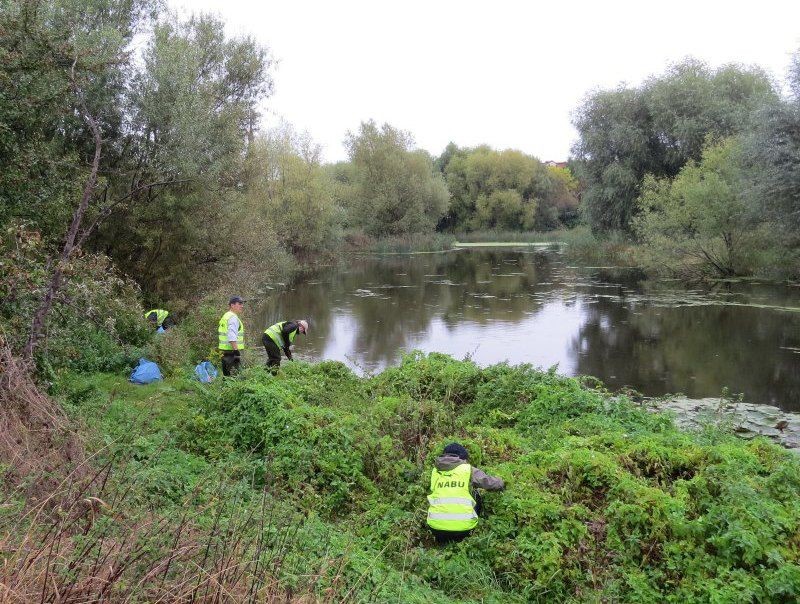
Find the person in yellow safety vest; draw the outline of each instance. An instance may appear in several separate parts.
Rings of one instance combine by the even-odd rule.
[[[279,367],[281,362],[281,351],[282,349],[289,360],[293,360],[291,347],[298,332],[306,335],[308,328],[308,324],[307,320],[292,320],[290,321],[282,321],[274,324],[267,328],[262,337],[262,341],[268,356],[268,367]]]
[[[162,309],[154,309],[147,311],[144,315],[145,319],[152,323],[155,329],[162,328],[166,330],[175,325],[173,318],[169,316],[169,311]]]
[[[241,358],[241,350],[245,348],[244,337],[244,327],[238,315],[243,311],[244,300],[239,296],[232,296],[229,301],[229,310],[221,316],[218,326],[218,348],[222,354],[222,368],[224,376],[230,376],[239,370]]]
[[[490,476],[478,468],[468,464],[468,453],[465,447],[458,443],[450,443],[444,447],[442,455],[436,458],[431,477],[427,523],[439,544],[462,540],[477,526],[482,504],[477,488],[495,491],[503,490],[505,486],[503,479]]]

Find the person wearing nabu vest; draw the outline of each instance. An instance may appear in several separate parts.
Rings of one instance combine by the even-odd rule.
[[[282,321],[274,324],[267,328],[262,337],[262,341],[268,356],[268,367],[279,367],[281,362],[281,349],[289,360],[293,360],[291,347],[298,332],[306,335],[308,328],[308,322],[305,320],[292,320],[290,321]]]
[[[244,348],[244,327],[239,317],[243,309],[244,300],[239,296],[232,296],[229,301],[229,310],[221,316],[218,326],[218,348],[222,355],[222,368],[224,376],[230,376],[238,372],[241,360],[241,352]]]
[[[157,331],[160,328],[166,331],[168,329],[175,325],[174,319],[170,316],[168,311],[163,309],[153,309],[148,311],[144,314],[144,318],[150,322]]]
[[[452,541],[459,541],[465,537],[477,526],[482,502],[477,488],[495,491],[503,490],[505,486],[503,479],[490,476],[478,468],[468,464],[468,453],[465,447],[458,443],[451,443],[444,447],[442,455],[436,458],[431,477],[427,524],[434,534],[437,543],[446,543]]]

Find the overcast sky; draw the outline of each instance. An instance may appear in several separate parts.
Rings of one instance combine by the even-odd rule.
[[[669,64],[690,55],[716,66],[732,62],[761,65],[782,82],[792,53],[800,47],[800,1],[763,0],[759,3],[709,0],[655,2],[618,0],[565,2],[437,0],[378,1],[168,0],[169,7],[183,13],[202,11],[216,13],[226,21],[230,35],[249,34],[268,47],[278,64],[274,72],[275,94],[264,103],[266,126],[284,118],[323,146],[325,160],[334,161],[347,158],[342,142],[348,130],[357,130],[360,122],[371,118],[411,132],[418,146],[437,156],[450,140],[463,147],[486,143],[497,149],[516,148],[544,160],[565,160],[576,134],[570,123],[572,113],[589,90],[614,87],[622,81],[636,85],[649,75],[662,73]]]

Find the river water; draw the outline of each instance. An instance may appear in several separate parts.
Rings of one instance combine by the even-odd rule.
[[[692,398],[720,396],[724,389],[741,394],[746,402],[776,405],[786,411],[800,411],[800,286],[724,282],[710,287],[687,286],[678,282],[648,280],[635,269],[580,266],[567,259],[559,246],[516,248],[464,249],[428,254],[354,256],[337,268],[328,268],[286,284],[269,284],[264,292],[270,297],[256,308],[256,333],[277,320],[307,317],[311,324],[308,336],[297,336],[295,357],[309,360],[332,359],[342,361],[360,373],[372,373],[398,361],[404,350],[440,351],[460,359],[468,357],[483,366],[500,362],[525,363],[546,369],[555,366],[560,374],[598,376],[611,390],[628,386],[649,397],[678,392]]]

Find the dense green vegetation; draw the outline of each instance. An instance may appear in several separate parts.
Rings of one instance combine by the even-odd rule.
[[[0,509],[3,599],[152,601],[231,600],[460,602],[595,601],[797,601],[800,596],[800,464],[791,454],[764,441],[743,442],[716,426],[691,434],[677,431],[670,420],[591,384],[522,366],[485,367],[439,355],[412,355],[376,377],[360,378],[338,363],[292,363],[276,375],[252,367],[240,378],[202,386],[187,377],[193,362],[211,356],[223,294],[246,293],[297,268],[367,246],[386,252],[445,248],[455,240],[560,240],[586,258],[632,263],[690,278],[759,274],[778,278],[799,277],[800,55],[795,55],[786,98],[760,69],[731,66],[713,70],[695,60],[682,63],[640,85],[591,93],[575,114],[580,139],[569,167],[548,165],[519,151],[449,145],[438,158],[416,147],[411,133],[367,119],[347,135],[348,161],[326,166],[314,141],[288,124],[261,130],[259,110],[275,86],[271,53],[248,37],[228,37],[220,19],[202,14],[181,21],[155,0],[24,0],[0,3],[0,465],[4,481]],[[436,549],[424,527],[426,482],[434,454],[454,438],[466,443],[476,464],[507,479],[509,489],[487,496],[487,514],[476,533],[461,544]],[[134,388],[123,375],[142,353],[158,361],[169,377],[161,384]],[[156,341],[142,317],[145,303],[181,315],[181,325]]]
[[[452,197],[448,214],[439,226],[452,230],[483,230],[498,229],[522,231],[549,230],[574,219],[578,203],[578,184],[568,168],[546,166],[537,159],[514,150],[498,152],[486,146],[469,149],[461,149],[451,143],[437,160],[437,165],[445,176]]]
[[[62,285],[84,262],[74,259],[85,251],[139,285],[145,303],[180,310],[206,295],[220,301],[222,289],[244,292],[308,263],[326,262],[352,247],[376,246],[384,250],[439,249],[455,236],[485,238],[485,232],[510,232],[516,237],[586,224],[594,239],[583,230],[567,239],[582,243],[572,250],[596,258],[607,255],[687,278],[750,275],[784,278],[798,275],[797,136],[800,61],[795,57],[789,76],[790,95],[784,98],[762,69],[736,66],[713,69],[695,60],[685,61],[637,86],[590,93],[574,115],[579,135],[569,167],[547,165],[521,151],[448,145],[437,159],[414,146],[413,134],[367,120],[347,135],[348,161],[324,166],[318,144],[288,124],[262,131],[258,111],[275,86],[270,52],[247,37],[227,37],[220,19],[202,14],[182,21],[151,0],[100,0],[87,4],[70,0],[27,0],[0,6],[0,270],[7,299],[29,299],[25,309],[2,302],[2,310],[11,344],[33,351],[45,332],[54,308],[63,307]],[[13,279],[15,263],[38,277],[27,282]],[[39,239],[35,253],[18,241]],[[143,42],[133,51],[134,35]]]
[[[445,356],[411,354],[400,365],[372,378],[358,378],[340,363],[289,364],[276,376],[255,367],[238,379],[204,387],[176,378],[161,384],[137,388],[112,375],[74,375],[59,382],[58,391],[73,415],[96,427],[92,442],[99,462],[115,459],[118,468],[109,481],[124,480],[130,492],[114,505],[114,514],[73,539],[90,540],[95,531],[110,535],[117,520],[144,504],[168,517],[183,518],[187,505],[196,507],[191,520],[200,542],[215,524],[234,525],[244,543],[254,544],[260,525],[233,522],[243,508],[267,509],[266,540],[273,545],[258,550],[271,573],[301,594],[305,589],[328,601],[478,602],[578,601],[681,602],[790,602],[800,597],[800,464],[795,455],[763,440],[745,442],[712,426],[695,435],[678,431],[668,416],[650,413],[624,397],[613,397],[589,384],[523,366],[498,365],[484,369]],[[427,483],[433,457],[452,439],[465,443],[476,465],[507,480],[506,492],[486,494],[487,512],[474,534],[462,543],[436,548],[424,525]],[[121,593],[145,571],[133,567],[113,588]],[[178,564],[164,574],[167,586],[182,575]],[[292,537],[284,552],[275,545],[287,531]],[[91,569],[88,563],[73,570],[79,576]],[[164,554],[154,545],[151,556]],[[67,568],[55,567],[58,578]]]
[[[37,350],[36,359],[42,374],[51,379],[53,371],[66,368],[84,371],[114,370],[129,366],[152,337],[152,330],[141,319],[141,292],[137,284],[114,269],[107,257],[99,254],[87,254],[74,258],[65,268],[66,282],[60,296],[60,304],[48,323],[47,346]],[[4,232],[3,241],[5,254],[0,262],[0,336],[15,350],[20,351],[30,328],[33,315],[48,278],[46,245],[38,232],[21,228]]]
[[[433,160],[425,151],[413,151],[411,135],[386,125],[379,129],[375,122],[362,123],[359,133],[349,133],[347,143],[354,177],[350,185],[349,194],[344,197],[344,205],[350,209],[353,223],[372,235],[398,235],[422,232],[432,232],[437,222],[446,209],[449,195],[441,176],[433,173]]]
[[[798,75],[799,55],[795,55],[789,76],[792,95],[783,99],[762,69],[728,66],[713,70],[699,61],[687,60],[637,86],[591,93],[576,112],[575,123],[581,137],[573,148],[578,175],[583,180],[582,215],[596,234],[620,231],[633,235],[641,247],[640,262],[653,270],[690,278],[756,274],[775,278],[798,277],[797,178]]]
[[[744,198],[746,187],[740,167],[742,160],[742,150],[735,139],[730,139],[718,145],[706,147],[698,164],[691,160],[675,178],[658,180],[651,176],[645,177],[639,202],[640,212],[633,220],[634,227],[654,261],[689,271],[694,270],[701,274],[732,276],[743,273],[747,259],[752,259],[768,233],[759,231],[759,219],[749,212]]]

